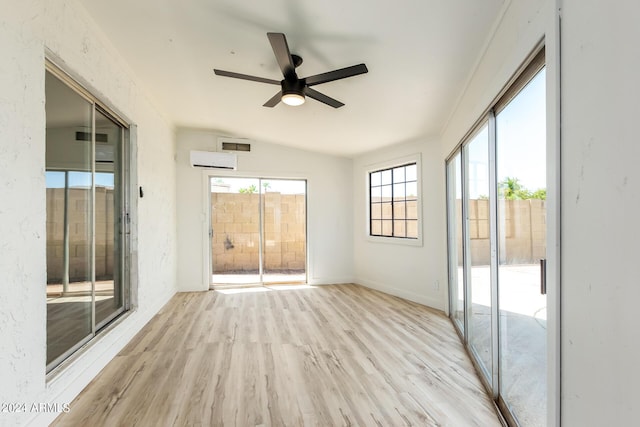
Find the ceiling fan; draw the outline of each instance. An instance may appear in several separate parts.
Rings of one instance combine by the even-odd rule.
[[[265,107],[274,107],[281,101],[288,105],[295,106],[303,104],[306,96],[338,109],[345,104],[311,88],[311,86],[363,74],[368,72],[366,65],[361,64],[303,78],[298,77],[295,70],[303,61],[302,57],[290,53],[286,38],[283,33],[267,33],[270,42],[280,68],[285,78],[280,81],[232,72],[214,69],[216,75],[272,84],[281,86],[281,90],[264,104]]]

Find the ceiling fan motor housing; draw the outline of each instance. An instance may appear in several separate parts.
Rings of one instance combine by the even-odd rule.
[[[303,96],[305,95],[304,91],[306,84],[304,79],[285,79],[281,81],[282,95],[294,94],[296,95]]]

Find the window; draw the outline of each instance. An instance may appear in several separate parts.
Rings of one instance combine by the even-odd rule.
[[[48,63],[45,77],[46,115],[46,208],[47,282],[46,287],[47,309],[47,344],[46,369],[51,371],[129,308],[129,290],[126,267],[128,263],[128,225],[123,219],[128,217],[128,125],[102,105],[90,94],[52,64]]]
[[[418,239],[419,235],[418,216],[418,181],[417,177],[418,167],[416,162],[396,166],[369,172],[370,225],[369,230],[370,236],[388,237],[410,239]]]

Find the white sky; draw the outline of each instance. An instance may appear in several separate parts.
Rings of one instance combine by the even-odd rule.
[[[212,187],[214,190],[216,185],[225,184],[230,186],[230,192],[238,193],[239,189],[251,187],[251,185],[255,185],[256,189],[262,188],[264,192],[264,185],[268,183],[267,191],[274,192],[278,192],[282,194],[305,194],[306,186],[306,180],[300,180],[268,179],[246,178],[215,177],[211,179]]]

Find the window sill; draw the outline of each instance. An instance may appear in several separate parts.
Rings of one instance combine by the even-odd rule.
[[[421,237],[415,239],[401,238],[391,237],[375,236],[367,235],[366,238],[367,241],[372,243],[391,244],[406,246],[423,247],[423,242]]]

